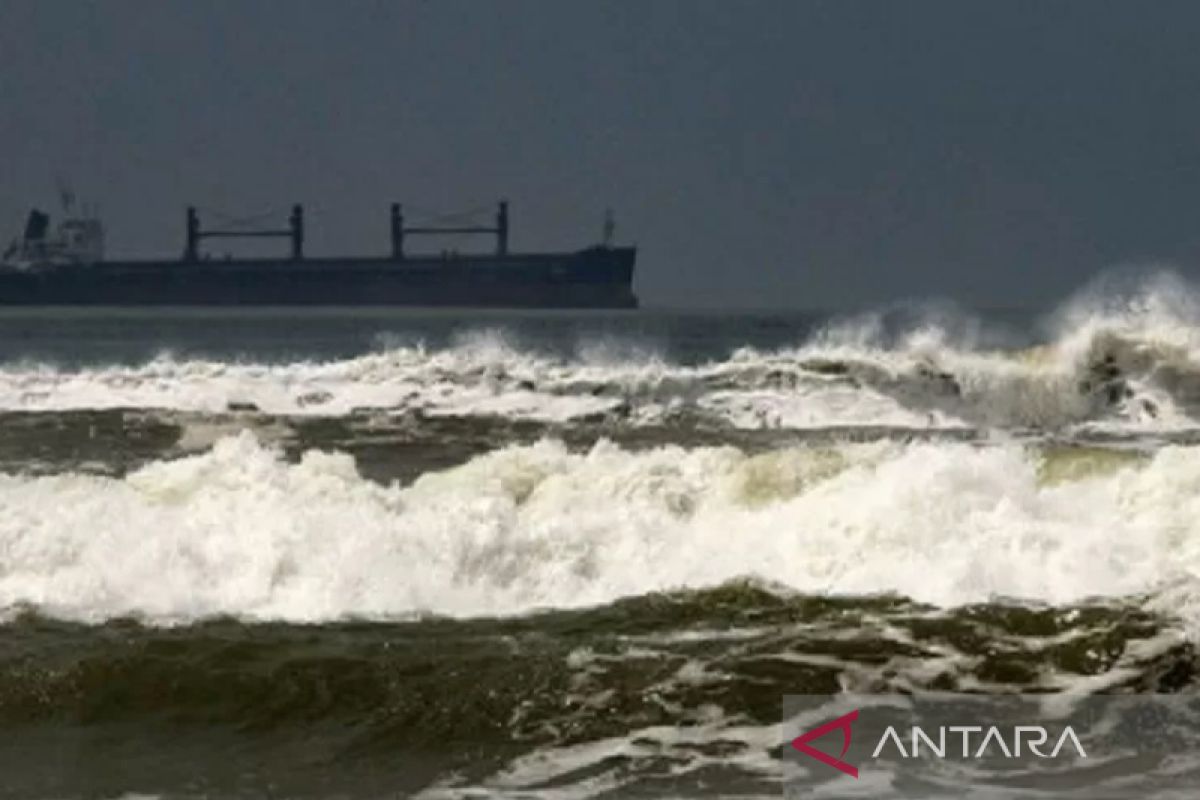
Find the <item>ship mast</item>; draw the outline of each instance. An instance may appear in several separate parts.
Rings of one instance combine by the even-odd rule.
[[[291,259],[297,261],[303,260],[304,228],[304,213],[302,204],[294,204],[292,208],[287,229],[203,229],[200,224],[198,213],[194,206],[188,206],[186,212],[186,240],[183,258],[184,262],[195,262],[200,260],[199,246],[202,240],[213,238],[285,238],[291,241]]]
[[[509,254],[509,204],[505,199],[498,203],[494,226],[466,225],[437,225],[405,226],[401,205],[397,202],[391,205],[390,225],[392,249],[392,257],[397,260],[405,259],[404,243],[407,236],[416,235],[494,235],[496,239],[496,254],[503,257]]]

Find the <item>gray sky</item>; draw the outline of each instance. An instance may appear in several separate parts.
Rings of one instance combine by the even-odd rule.
[[[513,203],[515,249],[574,248],[598,239],[604,207],[616,209],[619,238],[641,245],[637,288],[648,304],[678,306],[856,307],[904,297],[942,296],[989,306],[1048,304],[1108,266],[1166,260],[1195,275],[1200,258],[1200,4],[1181,2],[800,2],[488,2],[277,2],[0,0],[0,227],[15,234],[30,203],[54,206],[56,176],[67,176],[81,196],[101,203],[114,255],[167,255],[181,250],[182,209],[188,202],[237,214],[307,203],[312,253],[386,250],[386,203],[449,211],[484,206],[504,195]]]

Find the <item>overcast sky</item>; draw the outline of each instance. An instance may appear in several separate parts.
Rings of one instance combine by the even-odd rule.
[[[103,208],[112,255],[175,255],[181,248],[183,207],[188,203],[237,215],[306,202],[312,253],[386,251],[388,202],[446,211],[484,206],[504,195],[513,203],[514,249],[573,248],[598,239],[605,207],[615,209],[619,238],[641,246],[637,287],[647,304],[663,306],[859,307],[902,297],[944,296],[984,306],[1046,305],[1109,266],[1165,260],[1194,275],[1200,262],[1200,2],[731,2],[488,2],[337,2],[0,0],[0,227],[15,234],[30,203],[54,207],[58,175]]]

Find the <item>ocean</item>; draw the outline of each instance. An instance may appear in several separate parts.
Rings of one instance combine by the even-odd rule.
[[[1028,695],[1195,694],[1200,623],[1200,294],[1183,280],[1162,275],[1121,291],[1092,288],[1036,311],[976,311],[924,300],[857,312],[484,312],[392,310],[3,310],[0,326],[0,798],[564,798],[781,797],[786,747],[781,705],[786,695],[967,693]],[[902,796],[879,783],[865,797]]]

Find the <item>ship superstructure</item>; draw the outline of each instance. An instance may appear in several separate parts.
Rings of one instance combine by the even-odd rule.
[[[13,241],[4,252],[0,264],[18,269],[31,269],[49,265],[94,264],[103,261],[105,236],[103,224],[92,209],[85,207],[81,214],[74,213],[74,201],[68,193],[64,198],[64,218],[55,229],[50,229],[50,215],[35,208],[30,211],[21,237]]]

